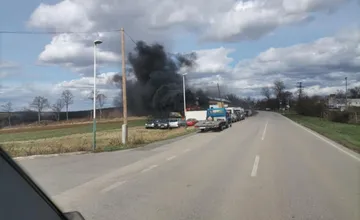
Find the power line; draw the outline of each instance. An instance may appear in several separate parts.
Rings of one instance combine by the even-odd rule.
[[[62,32],[58,31],[14,31],[0,30],[0,34],[11,34],[28,35],[44,35],[69,34],[89,34],[102,32],[100,33],[107,33],[118,32],[121,30],[117,29],[119,30],[112,30],[96,31],[78,32],[72,32],[66,31]]]
[[[124,32],[130,39],[136,46],[137,44],[129,34],[124,30]]]

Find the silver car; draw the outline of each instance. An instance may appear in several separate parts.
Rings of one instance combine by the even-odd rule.
[[[179,126],[179,121],[176,119],[169,119],[169,127],[172,128],[178,128]]]

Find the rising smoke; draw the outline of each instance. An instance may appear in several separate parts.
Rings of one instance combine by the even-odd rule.
[[[158,44],[148,45],[141,41],[136,44],[135,51],[129,54],[128,59],[134,73],[136,80],[127,82],[127,88],[128,108],[129,114],[136,115],[146,115],[163,116],[167,115],[170,111],[183,112],[182,76],[178,74],[181,68],[190,68],[195,65],[196,55],[194,53],[182,55],[172,55],[167,53],[162,45]],[[206,106],[206,95],[201,91],[192,92],[189,88],[186,92],[186,98],[187,104],[191,105],[196,102],[196,97],[200,97],[200,101]],[[117,75],[114,78],[121,89],[121,77]],[[115,100],[121,100],[120,97]],[[117,105],[121,104],[118,101]]]

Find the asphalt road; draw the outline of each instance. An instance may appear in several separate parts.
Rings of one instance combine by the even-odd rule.
[[[108,153],[42,158],[19,161],[23,166],[64,211],[78,210],[88,219],[105,220],[144,220],[194,219],[215,220],[223,219],[230,220],[287,220],[291,219],[312,220],[360,220],[360,156],[347,150],[323,137],[310,132],[278,114],[269,112],[261,112],[255,117],[249,118],[220,133],[212,132],[193,135],[159,146],[154,145],[144,148]]]

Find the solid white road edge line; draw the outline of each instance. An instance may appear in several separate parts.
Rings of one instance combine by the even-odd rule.
[[[176,156],[173,156],[169,157],[165,160],[169,161],[174,159],[175,157],[176,159]]]
[[[159,165],[151,165],[151,166],[141,171],[141,173],[147,172],[157,167]]]
[[[260,139],[264,140],[265,136],[268,123],[268,120],[265,125],[264,130],[262,136],[262,138]]]
[[[257,174],[258,167],[260,158],[258,155],[256,155],[253,167],[251,174],[252,177],[255,177]]]
[[[101,190],[101,193],[105,193],[110,191],[121,185],[125,183],[127,181],[119,181],[121,182],[117,182]]]
[[[293,124],[306,131],[323,141],[327,143],[336,149],[345,154],[351,157],[359,162],[360,162],[360,158],[355,155],[352,153],[348,152],[348,151],[343,149],[332,141],[324,137],[308,128],[305,127],[299,124],[284,116],[285,118]]]

